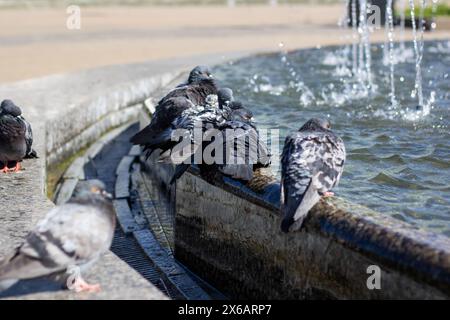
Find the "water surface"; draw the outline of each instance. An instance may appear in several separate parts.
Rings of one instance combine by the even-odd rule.
[[[255,114],[259,127],[280,129],[280,147],[283,147],[285,135],[299,128],[310,117],[328,117],[335,131],[344,139],[347,150],[347,161],[344,174],[336,194],[380,212],[439,233],[450,235],[450,41],[425,42],[425,52],[422,64],[423,88],[425,105],[417,108],[417,98],[414,93],[415,68],[412,46],[407,43],[405,52],[395,48],[395,67],[396,105],[391,103],[389,66],[383,59],[383,49],[381,45],[371,46],[373,88],[367,88],[363,74],[359,79],[351,74],[351,51],[349,47],[318,48],[278,54],[255,56],[217,67],[214,71],[221,84],[233,88],[237,99],[243,101]]]

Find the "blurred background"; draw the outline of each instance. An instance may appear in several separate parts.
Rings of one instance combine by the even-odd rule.
[[[68,72],[105,65],[140,62],[148,60],[206,54],[219,54],[225,57],[229,51],[257,52],[310,47],[338,44],[351,41],[351,29],[341,26],[346,14],[346,1],[295,0],[150,0],[28,0],[0,0],[0,81],[4,83],[57,73]],[[80,29],[69,29],[66,22],[73,12],[66,11],[70,5],[80,5]],[[426,38],[450,38],[448,25],[444,22]],[[449,0],[441,0],[442,21],[448,21],[447,11]],[[372,41],[381,41],[385,38],[383,27],[372,35]]]

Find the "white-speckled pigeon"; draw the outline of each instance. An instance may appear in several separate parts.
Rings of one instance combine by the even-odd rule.
[[[81,272],[102,256],[111,246],[115,225],[115,215],[109,194],[105,190],[105,185],[100,180],[89,180],[80,182],[72,199],[64,205],[58,206],[51,210],[42,221],[38,223],[34,230],[30,232],[25,241],[12,255],[0,263],[0,288],[6,289],[19,280],[35,278],[55,274],[71,273],[73,277],[73,282],[67,283],[68,288],[77,291],[100,291],[100,286],[87,284],[81,276]]]
[[[217,89],[216,84],[208,68],[203,66],[198,66],[191,71],[187,83],[180,85],[172,90],[163,98],[158,102],[150,124],[130,139],[133,144],[144,146],[148,156],[155,150],[155,145],[158,144],[158,136],[164,133],[171,125],[174,120],[180,116],[186,110],[194,106],[204,105],[206,101],[207,96],[217,94]]]
[[[286,138],[281,160],[282,164],[281,196],[282,210],[284,217],[281,226],[283,232],[298,230],[310,209],[319,201],[321,196],[328,196],[332,195],[331,189],[337,185],[342,174],[346,155],[345,147],[343,141],[330,130],[330,123],[326,120],[312,119],[307,122],[297,131]]]
[[[214,172],[219,171],[236,179],[247,181],[253,177],[253,170],[259,167],[265,167],[270,165],[270,155],[266,145],[262,139],[260,139],[259,133],[251,121],[253,116],[251,112],[240,104],[236,104],[232,110],[229,105],[222,104],[221,108],[206,108],[202,111],[185,118],[178,127],[188,130],[191,141],[191,147],[188,153],[183,153],[184,159],[191,158],[191,163],[196,163],[194,159],[203,159],[211,153],[215,154],[216,141],[222,141],[223,148],[222,157],[211,156],[215,158],[213,163],[198,163],[201,174],[205,177],[211,176]],[[209,133],[207,141],[201,141],[201,149],[198,141],[194,140],[194,124],[201,123],[201,131],[205,138],[205,133]],[[170,183],[176,182],[189,167],[190,163],[178,164]],[[202,157],[196,157],[195,154],[200,151],[204,153]],[[208,148],[211,144],[215,148]],[[210,129],[217,129],[211,132]],[[219,95],[219,105],[221,100]]]
[[[12,170],[16,172],[20,171],[20,162],[25,158],[36,158],[37,156],[36,152],[32,149],[33,138],[31,126],[22,116],[22,112],[20,108],[14,104],[11,100],[4,100],[0,106],[0,171],[5,173],[10,171],[9,167],[14,166]]]

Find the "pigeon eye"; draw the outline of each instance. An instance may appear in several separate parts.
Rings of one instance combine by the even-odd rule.
[[[92,187],[91,190],[92,193],[96,193],[97,194],[101,192],[100,189],[99,189],[96,187]]]

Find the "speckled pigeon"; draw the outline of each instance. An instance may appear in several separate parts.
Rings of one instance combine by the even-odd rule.
[[[81,272],[97,260],[109,249],[112,242],[115,225],[115,215],[109,194],[105,190],[105,185],[99,180],[80,181],[73,197],[66,204],[56,207],[49,212],[26,237],[25,241],[15,252],[0,263],[0,289],[6,289],[21,279],[28,279],[57,274],[65,275],[70,274],[66,283],[68,288],[78,292],[82,291],[95,292],[100,290],[100,285],[90,285],[82,279]]]
[[[283,232],[293,231],[301,228],[304,219],[312,207],[319,201],[321,196],[330,196],[334,194],[330,190],[337,185],[342,174],[346,155],[345,147],[343,141],[331,131],[329,120],[311,119],[304,124],[299,130],[286,138],[281,160],[282,164],[281,196],[282,210],[284,217],[281,226]]]
[[[184,111],[194,106],[200,106],[205,104],[207,96],[217,94],[217,86],[207,67],[199,66],[191,70],[187,83],[180,85],[172,90],[163,98],[158,102],[150,124],[130,139],[133,144],[144,146],[148,156],[155,150],[155,145],[158,144],[158,136],[166,131],[175,119],[181,116]]]
[[[5,173],[10,171],[9,166],[16,166],[12,170],[16,172],[20,171],[20,162],[25,158],[37,158],[37,153],[32,149],[33,139],[32,129],[30,123],[23,118],[21,109],[10,100],[4,100],[0,106],[0,171]]]
[[[196,114],[192,117],[188,117],[179,125],[190,132],[191,146],[190,153],[184,154],[184,159],[191,157],[191,163],[195,163],[195,156],[196,152],[201,152],[205,153],[206,148],[217,138],[221,139],[223,146],[223,154],[222,161],[212,163],[199,163],[200,173],[206,178],[214,174],[219,171],[236,179],[247,181],[251,179],[253,175],[253,170],[258,167],[265,167],[270,165],[270,155],[266,145],[260,137],[258,132],[251,121],[253,115],[249,110],[242,106],[232,109],[227,106],[223,105],[221,109],[214,108],[212,109],[205,108],[205,110]],[[210,129],[216,129],[209,138],[211,142],[203,141],[201,150],[199,142],[193,139],[193,131],[195,122],[200,122],[202,126],[202,133],[205,134]],[[178,164],[170,183],[174,183],[189,168],[190,163]],[[216,135],[220,133],[220,137]]]

